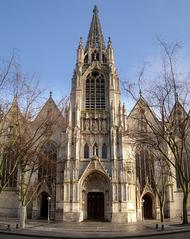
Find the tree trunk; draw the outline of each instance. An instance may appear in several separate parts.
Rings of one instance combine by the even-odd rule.
[[[20,222],[20,226],[21,228],[25,228],[26,224],[27,213],[26,212],[26,206],[21,205],[20,208],[20,219],[19,217]]]
[[[182,193],[184,193],[183,196],[183,220],[182,224],[188,224],[188,220],[187,209],[187,203],[188,195],[188,191],[184,192]]]
[[[164,208],[163,203],[160,202],[160,220],[162,224],[164,221]]]

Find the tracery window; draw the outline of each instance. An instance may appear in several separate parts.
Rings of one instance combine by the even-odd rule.
[[[142,191],[145,185],[147,180],[148,180],[149,183],[152,184],[152,177],[154,173],[154,162],[153,157],[146,148],[140,148],[136,154],[136,172],[137,178],[140,184],[140,188]]]
[[[190,168],[190,164],[188,158],[188,157],[184,152],[182,156],[181,162],[176,162],[176,182],[177,188],[180,188],[181,186],[180,182],[180,178],[179,171],[182,171],[184,176],[187,181],[189,181],[190,173],[189,174]]]
[[[138,125],[139,131],[143,133],[147,132],[147,123],[145,115],[145,110],[144,109],[140,109],[140,117],[138,121]]]
[[[2,163],[1,168],[2,166],[2,180],[1,185],[5,185],[7,187],[16,187],[17,185],[17,168],[16,149],[10,148],[8,148],[4,150]]]
[[[98,72],[99,71],[93,71],[87,76],[86,81],[86,109],[105,109],[105,81],[103,75]]]
[[[39,165],[38,176],[38,180],[39,182],[44,181],[51,185],[54,181],[56,177],[56,169],[57,151],[56,146],[51,142],[47,144],[46,144],[44,148],[43,148],[39,158]]]
[[[85,144],[84,149],[84,158],[87,159],[89,158],[89,148],[88,144]]]
[[[107,148],[106,144],[103,144],[102,149],[102,159],[107,159]]]
[[[94,61],[99,61],[99,54],[100,53],[96,52],[96,49],[92,54],[91,58],[93,62]]]

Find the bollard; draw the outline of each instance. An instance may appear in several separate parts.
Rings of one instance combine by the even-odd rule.
[[[161,229],[162,230],[164,230],[164,224],[162,224]]]
[[[158,229],[158,224],[156,224],[156,229]]]

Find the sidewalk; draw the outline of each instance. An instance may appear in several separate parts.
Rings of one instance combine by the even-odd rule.
[[[58,238],[120,238],[124,237],[127,238],[133,238],[145,236],[149,236],[165,234],[178,233],[186,231],[190,231],[190,225],[185,226],[181,225],[179,221],[168,221],[164,223],[164,230],[161,229],[161,226],[158,221],[153,220],[151,221],[145,221],[141,223],[122,224],[120,223],[98,222],[87,221],[79,223],[57,222],[59,223],[50,222],[39,220],[32,220],[28,222],[25,229],[16,229],[15,226],[17,222],[14,220],[8,220],[11,225],[10,231],[5,229],[0,226],[0,233],[14,234],[19,235],[27,235],[35,237]],[[0,219],[0,225],[2,223],[7,221]],[[158,229],[156,229],[157,222],[159,225]]]

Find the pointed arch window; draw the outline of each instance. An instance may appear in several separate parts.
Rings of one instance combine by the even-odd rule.
[[[4,149],[3,155],[3,159],[1,163],[2,173],[2,179],[1,186],[12,187],[16,187],[17,185],[17,164],[18,166],[17,155],[16,148],[12,148],[8,147]]]
[[[89,158],[89,148],[88,144],[85,144],[84,149],[84,158],[87,159]]]
[[[107,159],[107,145],[105,144],[103,144],[102,149],[102,159]]]
[[[42,151],[39,158],[39,164],[38,177],[38,181],[40,182],[44,181],[48,183],[50,186],[55,182],[56,174],[56,169],[57,153],[57,149],[54,143],[50,142],[46,144],[42,150]]]
[[[105,80],[102,74],[101,74],[97,71],[93,71],[87,76],[86,81],[86,109],[105,109]]]
[[[94,61],[99,61],[99,53],[95,50],[92,54],[91,58],[93,62]]]
[[[140,117],[138,123],[138,127],[140,132],[145,133],[147,132],[147,124],[145,114],[145,110],[144,109],[140,109]]]
[[[95,143],[93,147],[93,156],[98,156],[98,145]]]
[[[186,153],[184,152],[182,155],[181,159],[178,163],[176,160],[176,169],[175,167],[176,173],[176,184],[178,189],[181,188],[180,179],[180,174],[179,172],[181,171],[185,179],[188,181],[190,180],[190,165],[188,157]]]
[[[154,163],[153,156],[146,148],[142,147],[143,148],[138,149],[138,151],[136,154],[136,175],[138,180],[140,184],[140,188],[142,191],[145,185],[147,180],[148,180],[149,183],[152,184],[153,180],[152,178],[154,174]]]

